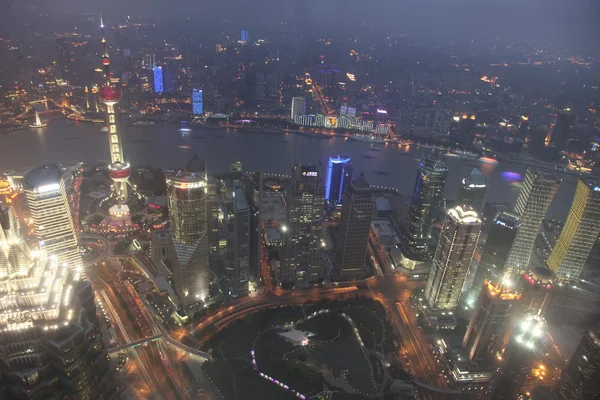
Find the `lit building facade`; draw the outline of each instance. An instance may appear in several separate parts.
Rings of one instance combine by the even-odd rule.
[[[525,272],[529,269],[530,258],[532,253],[537,235],[548,208],[558,188],[560,181],[552,174],[536,170],[530,168],[527,171],[515,207],[515,212],[519,217],[519,226],[508,254],[505,270],[505,278],[509,279]]]
[[[249,30],[243,29],[242,28],[240,37],[242,42],[247,42],[249,38],[248,31]]]
[[[463,178],[460,185],[457,200],[457,204],[468,205],[472,207],[476,212],[481,213],[486,190],[487,185],[487,181],[479,169],[473,168],[469,175]]]
[[[76,276],[83,273],[83,263],[66,194],[64,182],[62,178],[62,172],[59,166],[50,164],[32,169],[25,177],[25,194],[38,241],[39,247],[45,251],[49,256],[56,256],[59,265],[67,264]]]
[[[164,83],[163,70],[162,66],[154,66],[153,68],[154,92],[157,93],[163,93],[164,91]]]
[[[597,325],[595,328],[588,330],[581,340],[571,359],[561,374],[559,381],[555,389],[560,399],[569,400],[592,399],[597,398],[600,393],[600,381],[598,378],[600,375],[600,329]]]
[[[512,335],[502,355],[499,368],[494,372],[487,390],[486,389],[485,398],[497,400],[512,400],[517,399],[536,359],[540,356],[540,350],[547,334],[547,328],[546,321],[542,317],[532,314],[528,314],[519,320],[513,331]]]
[[[338,235],[336,264],[339,275],[343,278],[348,279],[358,279],[362,277],[367,253],[367,248],[372,217],[375,209],[375,203],[370,186],[362,174],[359,178],[351,183],[343,196],[341,218],[340,226]]]
[[[319,281],[323,263],[323,257],[320,243],[321,225],[324,211],[323,180],[321,168],[312,164],[300,164],[296,162],[291,166],[291,182],[286,191],[287,215],[287,225],[284,234],[284,244],[281,252],[280,281],[282,285],[288,287],[301,286]]]
[[[202,115],[203,113],[203,91],[200,89],[192,89],[192,111],[194,115]]]
[[[21,399],[54,399],[59,398],[82,399],[94,399],[109,398],[110,392],[105,381],[109,363],[100,337],[93,291],[87,282],[78,280],[66,265],[60,265],[56,256],[47,257],[44,251],[31,251],[19,237],[16,219],[11,216],[5,220],[0,227],[0,329],[0,368],[4,398]],[[10,216],[11,209],[2,213]]]
[[[438,321],[438,327],[443,325],[441,321],[448,320],[448,327],[452,327],[452,323],[456,321],[453,314],[458,307],[461,293],[472,262],[474,253],[478,243],[482,225],[478,214],[470,207],[457,206],[448,211],[445,219],[433,260],[433,264],[425,290],[424,296],[427,303],[425,312]]]
[[[432,231],[436,214],[443,204],[443,196],[448,170],[438,151],[434,150],[427,151],[419,169],[407,220],[404,229],[402,253],[408,260],[423,261],[430,259],[430,247],[432,243]]]
[[[306,99],[303,97],[293,97],[292,99],[291,114],[291,118],[294,122],[295,121],[297,116],[305,115],[306,113]]]
[[[205,162],[195,156],[187,164],[185,170],[166,177],[167,194],[168,198],[170,231],[177,256],[177,262],[173,269],[173,274],[175,289],[185,306],[191,306],[205,300],[209,295],[210,269],[207,224],[207,176]]]
[[[597,238],[600,233],[600,182],[580,176],[576,189],[574,197],[566,222],[556,243],[547,261],[548,265],[557,275],[560,279],[571,280],[578,278]]]
[[[234,210],[233,255],[233,272],[232,287],[233,291],[236,296],[247,296],[249,289],[249,273],[250,251],[250,208],[243,188],[240,182],[236,180],[234,194]]]
[[[470,360],[474,361],[478,360],[491,361],[494,357],[494,350],[498,341],[501,341],[510,322],[512,314],[519,311],[519,303],[521,299],[521,295],[501,286],[485,281],[480,291],[480,294],[473,311],[467,330],[463,339],[463,347],[467,353]]]
[[[330,157],[328,162],[326,179],[325,184],[325,200],[337,205],[342,203],[342,199],[344,192],[352,179],[352,173],[353,171],[350,157],[343,157],[339,156],[337,157]]]

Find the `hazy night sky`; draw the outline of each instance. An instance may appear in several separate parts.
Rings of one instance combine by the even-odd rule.
[[[531,40],[537,43],[573,47],[580,44],[587,48],[597,49],[600,36],[600,0],[391,0],[170,0],[166,1],[144,0],[0,0],[0,10],[6,10],[2,19],[14,20],[30,6],[38,6],[39,10],[54,14],[93,12],[101,5],[107,15],[118,13],[133,15],[146,14],[216,19],[245,20],[255,19],[259,21],[276,20],[294,21],[294,9],[307,8],[312,26],[322,26],[330,22],[340,23],[346,21],[350,23],[365,22],[370,26],[384,27],[400,32],[404,30],[442,36],[446,35],[463,39],[494,36],[499,35],[513,39]]]

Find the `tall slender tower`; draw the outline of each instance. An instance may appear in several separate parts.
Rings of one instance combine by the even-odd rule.
[[[319,280],[323,263],[323,257],[320,244],[320,233],[323,214],[323,184],[321,168],[315,165],[309,164],[301,165],[295,161],[291,168],[291,183],[286,193],[288,229],[285,233],[282,252],[280,272],[281,272],[280,281],[282,285],[289,287],[299,286],[317,282]]]
[[[410,269],[409,260],[418,261],[424,261],[430,258],[430,249],[432,238],[432,227],[434,223],[436,213],[443,204],[443,194],[448,171],[437,150],[426,151],[425,157],[419,169],[407,220],[405,224],[402,253],[406,260],[402,262]]]
[[[375,206],[371,188],[365,179],[362,173],[359,178],[352,182],[344,194],[342,202],[341,222],[338,236],[337,251],[337,269],[340,275],[344,278],[349,278],[358,279],[362,277],[366,258],[369,233],[373,214]]]
[[[106,106],[106,120],[108,128],[109,146],[111,161],[108,167],[109,175],[113,181],[112,195],[117,201],[117,205],[121,206],[119,212],[123,213],[128,197],[128,191],[127,187],[131,173],[131,168],[129,164],[125,163],[120,134],[118,128],[116,106],[122,96],[119,88],[112,84],[110,77],[110,60],[108,52],[104,30],[104,24],[101,16],[102,41],[103,49],[102,63],[105,82],[104,86],[100,89],[99,94],[101,100]]]
[[[577,186],[573,201],[564,227],[548,259],[548,266],[562,279],[570,280],[578,278],[597,238],[600,233],[600,182],[580,177]]]
[[[531,255],[539,229],[549,207],[561,181],[552,174],[532,169],[528,169],[515,206],[515,211],[519,218],[519,227],[514,240],[507,257],[504,280],[512,278],[516,275],[522,274],[528,270]]]
[[[425,290],[425,298],[427,302],[427,312],[431,318],[438,321],[438,325],[446,325],[451,328],[455,325],[454,311],[458,308],[459,301],[480,235],[482,224],[478,215],[471,207],[465,208],[458,206],[449,210],[445,219],[433,260],[433,264]]]
[[[330,157],[328,162],[326,179],[325,184],[325,197],[326,201],[341,205],[344,192],[351,181],[352,177],[352,166],[350,157],[343,157],[339,156],[337,157]]]

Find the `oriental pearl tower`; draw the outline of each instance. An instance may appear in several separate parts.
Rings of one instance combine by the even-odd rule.
[[[111,162],[108,167],[109,176],[113,181],[111,197],[117,201],[116,207],[111,207],[110,214],[128,214],[129,210],[126,204],[128,199],[128,190],[127,185],[131,185],[128,180],[131,174],[131,169],[130,164],[125,162],[123,153],[121,137],[117,125],[116,105],[119,101],[121,96],[120,88],[111,83],[110,74],[110,60],[107,48],[102,17],[101,18],[103,53],[102,60],[105,83],[99,91],[100,101],[106,105],[106,117],[108,129],[109,147],[111,158]]]

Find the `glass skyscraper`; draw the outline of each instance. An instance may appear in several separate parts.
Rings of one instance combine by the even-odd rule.
[[[169,211],[169,223],[174,247],[177,254],[178,264],[173,269],[175,289],[186,307],[206,299],[209,294],[210,267],[209,262],[209,248],[207,226],[207,175],[204,161],[195,156],[187,163],[185,170],[179,171],[174,175],[167,176],[166,181]]]
[[[157,93],[161,93],[164,91],[163,82],[163,70],[162,66],[154,66],[153,68],[154,88],[154,92]]]
[[[573,201],[564,227],[547,261],[549,266],[557,275],[561,279],[577,279],[580,274],[597,238],[600,233],[600,182],[586,178],[580,176],[576,189]]]
[[[454,320],[453,312],[458,308],[459,301],[480,235],[482,225],[478,214],[470,207],[457,206],[448,211],[445,219],[433,260],[433,264],[425,290],[424,295],[427,302],[427,311],[430,317],[434,317],[442,326],[441,321],[447,320],[450,325]]]
[[[83,264],[65,189],[65,184],[62,178],[62,171],[58,165],[51,164],[32,169],[25,177],[25,192],[29,209],[40,248],[50,256],[56,256],[59,264],[67,264],[76,275],[83,273]]]
[[[515,207],[515,212],[519,217],[519,227],[516,233],[515,238],[508,254],[505,271],[505,278],[508,279],[525,272],[529,269],[530,258],[532,253],[537,235],[548,208],[559,186],[560,182],[553,174],[529,168],[527,171]]]
[[[332,202],[335,204],[341,204],[344,191],[351,181],[353,171],[350,157],[343,157],[339,156],[337,157],[330,157],[328,162],[326,179],[325,184],[325,198],[328,202]]]
[[[486,179],[478,168],[472,168],[471,173],[462,179],[457,199],[457,204],[468,205],[474,208],[477,212],[481,213],[487,185]]]
[[[337,249],[337,270],[341,277],[352,279],[360,279],[363,275],[367,251],[368,240],[375,203],[370,186],[362,175],[350,184],[343,197],[340,227],[338,236]]]
[[[432,238],[432,230],[436,214],[443,204],[443,193],[448,171],[437,150],[428,150],[426,153],[419,169],[407,220],[404,229],[402,253],[405,258],[416,261],[424,261],[430,258],[430,249]],[[405,266],[410,268],[410,264]]]
[[[194,115],[202,115],[203,113],[203,91],[200,89],[193,89],[192,92],[192,111]]]
[[[296,162],[291,166],[291,182],[286,191],[287,215],[287,228],[283,238],[284,243],[281,256],[280,275],[280,281],[283,286],[291,287],[318,282],[322,270],[323,260],[320,243],[320,233],[323,214],[323,185],[321,168],[312,164],[300,164]]]

